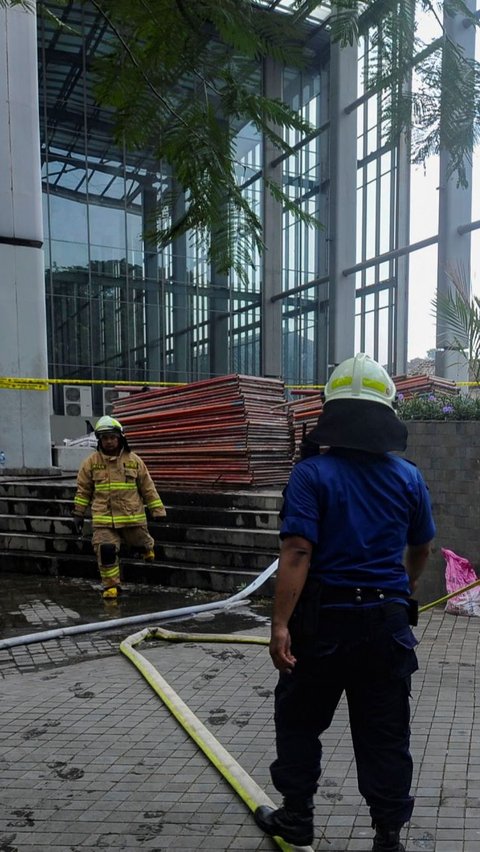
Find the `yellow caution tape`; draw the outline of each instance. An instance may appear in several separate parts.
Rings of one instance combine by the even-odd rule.
[[[46,381],[50,384],[68,384],[91,385],[124,386],[138,386],[147,388],[154,387],[173,386],[186,385],[186,382],[147,381],[111,380],[70,379],[47,379]]]
[[[123,386],[138,386],[147,388],[154,387],[162,387],[186,385],[186,382],[168,382],[164,381],[160,382],[120,380],[102,380],[80,379],[49,379],[0,376],[0,388],[9,389],[32,390],[48,390],[49,386],[54,384],[71,385],[106,385],[110,387]]]
[[[0,377],[0,388],[12,390],[26,390],[47,391],[49,387],[48,380],[11,377]]]
[[[61,384],[59,385],[106,385],[110,387],[117,386],[161,387],[170,387],[185,386],[190,382],[149,381],[101,379],[47,378],[13,377],[0,376],[0,388],[15,389],[47,390],[49,385]],[[285,388],[293,390],[321,390],[325,389],[325,384],[286,384]],[[459,381],[454,383],[457,387],[480,387],[480,382],[473,382]]]
[[[287,384],[284,386],[288,389],[303,390],[323,390],[325,386],[324,384],[316,385],[318,384]]]

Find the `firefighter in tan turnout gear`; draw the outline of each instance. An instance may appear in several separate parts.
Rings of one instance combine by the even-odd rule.
[[[148,531],[145,506],[154,519],[166,516],[165,508],[146,466],[140,457],[130,450],[120,422],[109,416],[102,416],[96,424],[95,433],[98,440],[97,449],[81,465],[77,478],[77,487],[72,515],[77,534],[81,532],[86,511],[91,506],[93,531],[92,544],[96,555],[103,587],[103,598],[115,600],[120,590],[119,548],[122,542],[128,547],[142,552],[145,561],[154,560],[154,540]]]

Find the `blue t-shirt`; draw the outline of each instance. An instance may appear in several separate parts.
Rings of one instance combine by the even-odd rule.
[[[351,450],[331,449],[326,453],[305,459],[294,467],[285,491],[280,536],[299,535],[310,541],[313,547],[309,576],[332,586],[374,588],[409,593],[409,581],[402,559],[406,545],[421,545],[431,540],[435,533],[428,490],[418,469],[405,459],[390,454],[380,455]]]

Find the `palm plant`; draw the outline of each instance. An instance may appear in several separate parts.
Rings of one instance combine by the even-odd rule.
[[[459,353],[460,361],[468,364],[469,374],[474,382],[480,383],[480,299],[476,296],[471,296],[469,280],[462,267],[449,269],[448,276],[453,286],[451,290],[446,294],[437,295],[432,301],[433,314],[440,322],[444,330],[439,334],[439,343],[441,347]]]
[[[328,29],[331,39],[342,47],[366,39],[372,57],[365,85],[366,92],[381,92],[388,124],[386,143],[394,141],[405,128],[410,133],[413,161],[420,162],[443,146],[450,152],[450,170],[460,184],[466,184],[465,162],[469,160],[480,131],[480,64],[464,54],[445,29],[444,16],[460,14],[466,26],[478,26],[479,20],[470,3],[459,0],[342,0],[332,4],[318,0],[294,0],[280,5],[279,0],[89,0],[77,1],[96,9],[105,29],[102,58],[98,61],[96,94],[101,104],[114,110],[117,136],[131,149],[146,147],[160,161],[168,165],[175,184],[188,200],[184,213],[170,221],[174,198],[170,192],[161,198],[153,237],[160,246],[191,230],[204,235],[208,256],[221,273],[234,269],[242,279],[256,252],[263,249],[262,220],[242,191],[236,148],[236,130],[248,122],[267,136],[279,155],[291,153],[285,132],[293,127],[303,135],[316,131],[282,100],[259,94],[252,80],[252,68],[266,56],[281,64],[302,68],[308,61],[304,48],[309,17],[321,11],[323,20],[316,27]],[[34,7],[62,27],[62,7],[69,7],[67,0],[0,0],[0,6]],[[272,179],[264,184],[282,206],[309,225],[320,225]],[[417,28],[418,12],[431,22],[431,38],[421,39]],[[412,74],[416,75],[414,91],[409,85]]]

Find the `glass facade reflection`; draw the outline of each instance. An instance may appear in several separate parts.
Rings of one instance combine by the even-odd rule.
[[[390,143],[387,118],[390,99],[383,90],[365,98],[357,110],[357,213],[356,234],[357,262],[364,266],[356,275],[356,306],[355,351],[366,351],[393,373],[397,372],[395,337],[395,316],[397,296],[397,261],[395,257],[369,264],[368,260],[389,254],[398,247],[398,215],[399,145]],[[371,77],[373,68],[378,72],[378,34],[376,30],[360,40],[358,85],[360,97],[365,94],[365,81]]]
[[[40,94],[49,356],[49,369],[51,378],[120,381],[190,381],[230,371],[258,374],[260,370],[260,315],[261,265],[258,255],[246,286],[233,276],[228,280],[211,269],[197,235],[189,233],[161,252],[146,237],[160,192],[170,180],[147,155],[131,154],[114,143],[111,115],[97,107],[92,96],[91,62],[95,52],[102,48],[103,24],[89,4],[56,10],[72,29],[60,29],[45,19],[39,20]],[[262,195],[261,166],[261,141],[255,127],[238,128],[238,175],[246,196],[259,215]],[[252,78],[258,90],[261,86],[261,68],[253,69]],[[55,409],[62,411],[62,391],[56,387]],[[101,389],[93,387],[95,408],[101,407]]]
[[[241,281],[234,273],[227,277],[211,268],[197,234],[185,234],[161,252],[147,237],[159,196],[170,184],[169,172],[146,153],[130,153],[114,141],[112,115],[97,106],[92,95],[91,59],[103,49],[105,28],[93,5],[51,6],[70,28],[58,28],[46,18],[39,19],[39,74],[49,359],[50,378],[105,381],[184,382],[232,372],[279,375],[289,384],[323,384],[329,376],[333,340],[345,339],[344,349],[369,352],[393,373],[405,371],[407,355],[408,274],[418,277],[425,256],[436,276],[436,257],[431,245],[409,246],[409,238],[433,244],[438,223],[438,199],[429,207],[411,205],[407,146],[404,140],[392,145],[387,136],[388,97],[384,91],[367,95],[364,82],[377,65],[378,32],[363,36],[351,66],[342,70],[342,81],[332,70],[328,31],[315,20],[307,43],[309,63],[302,71],[277,68],[273,79],[262,65],[251,69],[251,85],[259,92],[269,87],[312,124],[313,131],[307,136],[292,131],[288,134],[289,154],[272,158],[257,129],[249,124],[237,128],[236,168],[239,185],[270,236],[264,255],[254,254],[254,263]],[[356,176],[356,203],[332,223],[331,148],[331,93],[349,77],[355,81],[357,97],[341,109],[355,116],[357,147],[353,172]],[[289,211],[268,206],[264,178],[272,175],[281,182],[288,197],[321,223],[321,228],[309,228]],[[354,250],[355,265],[346,270],[341,256],[336,262],[341,274],[331,272],[331,247],[337,238],[334,228],[343,229]],[[332,320],[332,288],[353,282],[351,324],[338,313]],[[93,385],[95,411],[102,411],[102,388]],[[62,389],[55,387],[56,412],[63,412]]]
[[[231,277],[231,310],[229,318],[229,335],[231,356],[228,360],[228,371],[256,375],[261,375],[261,311],[260,302],[262,283],[261,277],[262,265],[259,253],[252,245],[251,250],[254,265],[248,270],[247,287],[234,273]],[[237,175],[243,194],[258,217],[262,219],[262,141],[258,130],[250,123],[239,130],[237,138]],[[257,80],[257,87],[261,84],[260,76]]]
[[[291,212],[285,211],[283,215],[283,256],[282,289],[285,295],[283,302],[283,374],[288,382],[306,384],[315,383],[326,371],[326,339],[325,335],[326,305],[324,294],[314,283],[321,274],[328,271],[327,243],[325,237],[325,227],[328,220],[328,163],[322,154],[325,149],[327,131],[321,132],[322,123],[325,119],[327,106],[326,76],[321,67],[312,73],[285,72],[284,96],[291,108],[301,113],[303,118],[320,130],[309,138],[300,138],[298,132],[291,130],[288,141],[294,151],[284,162],[283,176],[284,188],[289,198],[307,213],[313,216],[324,226],[320,229],[308,228]],[[323,345],[319,356],[316,345],[320,339]]]
[[[269,257],[282,257],[278,290],[282,297],[282,340],[273,342],[280,352],[277,372],[290,381],[310,382],[325,378],[325,355],[318,346],[319,325],[325,337],[326,315],[325,293],[312,284],[328,267],[324,232],[305,227],[289,211],[284,211],[282,234],[278,233],[266,261],[257,253],[244,281],[232,273],[228,278],[211,269],[197,235],[189,233],[161,252],[144,237],[161,189],[168,185],[169,177],[145,154],[131,154],[113,141],[112,116],[94,103],[90,68],[94,54],[102,49],[103,25],[93,7],[72,5],[66,10],[58,6],[58,17],[65,19],[71,29],[60,29],[45,19],[39,20],[40,91],[48,320],[49,366],[51,378],[117,381],[190,381],[232,371],[257,375],[262,371],[262,347],[273,345],[262,333],[262,312],[270,308],[262,302],[262,283]],[[305,139],[293,133],[287,138],[293,153],[282,161],[283,185],[289,197],[310,213],[326,221],[326,182],[328,165],[321,133]],[[326,118],[325,58],[316,69],[301,73],[279,70],[283,98],[315,127]],[[263,217],[264,189],[264,143],[254,125],[238,127],[236,160],[238,182],[259,218]],[[251,83],[260,92],[263,86],[262,67],[252,68]],[[61,413],[63,391],[56,387],[55,408]],[[100,409],[102,390],[94,386],[94,407]],[[303,292],[290,295],[300,284]]]
[[[45,18],[39,19],[39,69],[42,175],[44,195],[44,215],[49,361],[49,373],[52,378],[96,380],[160,380],[167,367],[165,353],[167,342],[162,301],[166,280],[171,280],[171,252],[152,251],[142,235],[147,225],[151,206],[165,181],[158,163],[143,155],[130,156],[114,142],[111,115],[96,106],[92,93],[91,59],[101,48],[104,29],[93,8],[71,5],[67,11],[58,6],[58,15],[67,21],[69,28],[60,28]],[[97,411],[103,410],[102,388],[93,385],[94,406]],[[54,408],[62,413],[62,387],[54,387]]]

